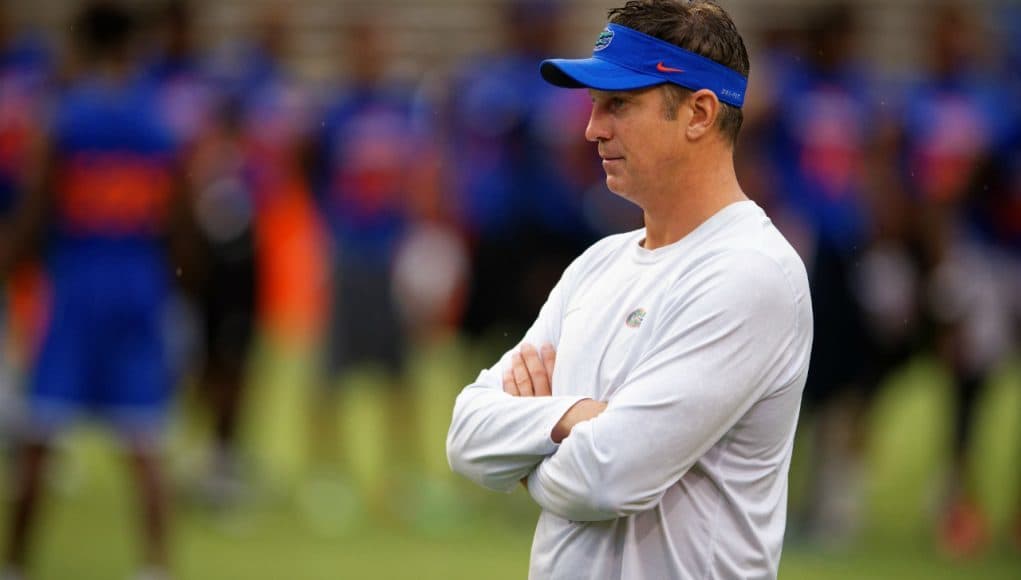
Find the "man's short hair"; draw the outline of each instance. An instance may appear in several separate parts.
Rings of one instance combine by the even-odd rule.
[[[710,59],[747,77],[750,69],[748,54],[743,41],[734,23],[724,9],[711,0],[629,0],[624,6],[609,10],[608,15],[609,22],[627,27],[657,38]],[[740,108],[721,102],[721,110],[717,120],[719,129],[731,142],[735,144],[744,117]],[[665,89],[666,102],[669,109],[668,117],[674,115],[682,98],[692,92],[678,85],[666,84]]]

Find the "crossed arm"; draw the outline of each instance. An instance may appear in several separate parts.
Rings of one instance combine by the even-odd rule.
[[[521,349],[507,353],[493,369],[504,368],[509,371],[502,374],[492,369],[483,370],[477,380],[462,391],[455,404],[454,413],[447,439],[447,453],[451,468],[486,488],[496,491],[509,492],[541,462],[556,451],[560,443],[577,424],[595,415],[594,401],[582,396],[552,396],[551,381],[555,354],[550,346],[546,346],[547,357],[544,363],[535,348],[523,342]],[[528,363],[535,372],[535,380],[528,370]]]
[[[550,395],[555,355],[547,345],[540,352],[525,343],[542,343],[558,334],[529,333],[518,351],[511,352],[459,395],[448,439],[448,455],[453,469],[488,488],[508,492],[525,477],[530,495],[546,511],[573,521],[607,520],[642,512],[658,505],[663,495],[770,390],[777,411],[761,418],[764,437],[755,444],[766,447],[783,438],[793,423],[800,394],[794,381],[800,358],[806,357],[811,335],[798,332],[795,301],[774,288],[785,281],[769,263],[753,262],[737,268],[724,261],[718,270],[727,273],[681,293],[678,305],[660,310],[660,331],[618,387],[611,401],[604,403],[587,398]],[[701,300],[699,309],[687,308],[684,300]]]
[[[504,392],[517,397],[545,397],[552,396],[552,379],[555,362],[556,353],[551,343],[543,345],[540,352],[531,344],[525,343],[511,355],[512,366],[504,372],[502,380]],[[558,444],[566,438],[576,424],[596,417],[606,409],[607,403],[590,399],[581,399],[568,409],[551,430],[551,440]]]

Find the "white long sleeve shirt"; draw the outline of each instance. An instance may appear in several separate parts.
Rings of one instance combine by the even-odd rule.
[[[758,206],[746,200],[726,207],[678,242],[652,251],[641,248],[644,230],[608,237],[590,248],[569,266],[523,340],[537,346],[549,342],[557,348],[552,397],[515,398],[502,392],[502,373],[510,364],[510,352],[458,395],[446,445],[451,468],[490,489],[508,491],[527,475],[529,493],[542,509],[532,545],[530,577],[536,579],[776,578],[784,533],[789,463],[812,340],[812,314],[804,264]],[[576,425],[560,446],[551,442],[551,429],[574,403],[586,397],[609,402],[606,410],[596,418]]]

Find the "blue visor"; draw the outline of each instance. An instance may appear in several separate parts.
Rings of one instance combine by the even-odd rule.
[[[708,89],[714,92],[720,101],[739,108],[743,105],[748,79],[736,71],[714,61],[664,41],[624,26],[609,24],[601,33],[595,44],[592,57],[585,59],[551,59],[541,62],[540,71],[546,81],[557,86],[569,88],[589,88],[608,91],[633,90],[666,83],[671,83],[693,90]]]

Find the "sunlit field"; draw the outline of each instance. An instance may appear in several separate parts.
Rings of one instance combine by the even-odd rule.
[[[251,484],[237,504],[216,509],[199,501],[193,488],[204,439],[193,398],[183,396],[170,444],[177,499],[174,533],[175,577],[186,579],[377,579],[525,579],[531,535],[537,511],[522,491],[506,496],[480,491],[448,472],[442,447],[453,397],[482,361],[474,351],[453,343],[419,354],[411,390],[418,410],[419,465],[388,466],[383,457],[385,402],[371,373],[353,377],[335,409],[341,428],[336,462],[312,462],[307,449],[307,411],[315,401],[311,356],[262,343],[255,360],[246,436]],[[946,381],[926,360],[919,360],[891,379],[872,418],[865,530],[856,545],[841,548],[810,545],[790,534],[779,576],[790,579],[851,578],[1021,579],[1021,554],[1007,541],[1021,480],[1021,374],[1016,362],[999,373],[984,396],[976,441],[978,484],[993,525],[993,542],[982,558],[961,563],[934,551],[931,527],[945,465],[951,397]],[[85,426],[68,438],[52,465],[49,494],[38,530],[31,577],[35,579],[128,579],[136,571],[137,541],[134,524],[134,497],[114,443],[99,429]],[[802,451],[793,466],[792,502],[796,502],[806,467]]]

